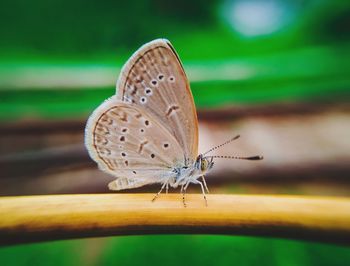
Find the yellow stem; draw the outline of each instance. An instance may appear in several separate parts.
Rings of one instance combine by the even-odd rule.
[[[161,195],[155,202],[151,202],[154,194],[87,194],[83,195],[63,195],[4,197],[0,197],[0,244],[4,245],[47,240],[77,238],[95,236],[123,235],[156,233],[225,234],[256,235],[315,240],[338,243],[350,243],[350,199],[346,198],[288,196],[248,195],[208,195],[208,208],[200,194],[187,195],[187,208],[183,206],[180,194]]]

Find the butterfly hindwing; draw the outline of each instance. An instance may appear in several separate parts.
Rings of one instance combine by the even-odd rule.
[[[128,61],[122,69],[117,85],[117,96],[120,101],[128,102],[140,106],[154,116],[174,137],[183,151],[184,158],[191,161],[195,160],[198,152],[198,124],[196,111],[188,80],[181,63],[175,51],[169,41],[162,39],[158,39],[142,46]],[[184,159],[182,163],[188,164]]]
[[[130,178],[140,178],[148,180],[151,183],[172,171],[177,162],[182,160],[183,156],[182,149],[176,140],[161,123],[145,110],[138,106],[120,101],[114,96],[100,105],[89,118],[86,129],[86,145],[90,155],[98,164],[101,169],[117,177]]]

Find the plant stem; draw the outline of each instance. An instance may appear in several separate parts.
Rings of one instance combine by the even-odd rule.
[[[6,197],[0,198],[0,244],[3,245],[63,239],[118,235],[187,233],[192,234],[217,234],[254,235],[280,237],[340,243],[350,243],[350,199],[346,198],[258,195],[209,195],[207,208],[201,195],[197,194],[186,195],[187,207],[182,206],[181,195],[177,194],[162,195],[156,201],[152,203],[153,194],[86,194],[84,195],[61,195]]]

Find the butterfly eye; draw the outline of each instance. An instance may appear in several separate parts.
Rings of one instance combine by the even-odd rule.
[[[158,77],[159,80],[163,80],[164,76],[163,74],[159,74]]]
[[[207,169],[208,165],[207,159],[206,161],[205,159],[201,161],[201,170],[204,171]]]
[[[173,83],[174,81],[175,83],[175,77],[174,76],[170,76],[168,79],[168,81]]]

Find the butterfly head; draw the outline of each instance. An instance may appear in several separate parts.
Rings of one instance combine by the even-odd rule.
[[[212,168],[214,164],[213,159],[212,157],[203,157],[203,155],[201,154],[199,154],[196,160],[195,165],[196,169],[200,170],[203,174],[204,173],[208,171]]]

